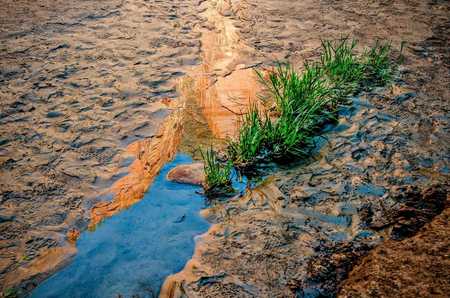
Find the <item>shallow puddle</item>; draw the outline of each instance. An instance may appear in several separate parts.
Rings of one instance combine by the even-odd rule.
[[[173,161],[165,165],[145,195],[144,199],[114,217],[107,219],[97,227],[96,231],[83,233],[77,243],[78,252],[72,263],[51,277],[43,283],[32,293],[32,297],[65,297],[69,292],[71,297],[116,297],[120,295],[127,297],[135,296],[144,297],[156,297],[166,276],[181,270],[193,254],[195,237],[205,232],[209,226],[206,220],[201,217],[199,212],[205,205],[204,197],[197,193],[201,187],[170,182],[166,178],[168,171],[178,165],[192,162],[190,157],[180,153]]]

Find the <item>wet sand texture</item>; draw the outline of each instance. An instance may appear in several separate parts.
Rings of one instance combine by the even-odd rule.
[[[350,272],[349,279],[344,282],[339,297],[362,297],[389,296],[393,293],[392,289],[396,289],[395,294],[398,297],[447,297],[450,290],[450,261],[448,257],[450,238],[449,222],[450,218],[449,213],[450,209],[448,207],[445,211],[413,237],[400,241],[390,241],[374,250],[357,266]]]
[[[67,258],[66,249],[73,250],[65,239],[65,234],[72,229],[84,230],[90,221],[90,208],[100,200],[112,200],[111,195],[103,195],[116,181],[125,176],[135,156],[129,149],[135,142],[148,143],[158,135],[162,122],[173,111],[158,101],[168,97],[175,98],[177,80],[187,68],[198,63],[200,47],[198,27],[201,21],[196,10],[198,1],[189,0],[177,1],[28,1],[21,0],[0,2],[0,206],[0,282],[2,290],[21,281],[29,281],[30,287],[44,276],[48,268],[37,261],[48,249],[64,247],[58,255],[59,264]]]
[[[377,2],[357,1],[225,1],[229,7],[221,16],[234,20],[233,25],[238,29],[239,41],[247,46],[247,57],[254,63],[269,65],[276,59],[286,59],[298,63],[317,56],[320,38],[339,38],[346,34],[357,37],[364,46],[378,39],[391,40],[398,50],[402,41],[408,42],[404,50],[405,63],[399,70],[398,78],[390,88],[376,90],[352,99],[353,104],[341,110],[338,126],[325,129],[325,138],[316,138],[316,153],[308,164],[277,173],[272,180],[249,192],[224,203],[218,203],[203,213],[216,223],[199,241],[194,255],[183,271],[167,279],[162,291],[162,297],[208,296],[223,297],[303,297],[336,296],[354,265],[360,260],[374,267],[380,258],[376,251],[364,258],[370,250],[386,242],[387,259],[394,264],[397,256],[404,262],[420,262],[421,258],[430,264],[439,259],[440,253],[434,258],[433,249],[423,249],[410,244],[426,234],[427,228],[418,237],[402,241],[414,236],[422,226],[447,209],[449,162],[448,134],[449,68],[449,3],[440,1],[393,1]],[[412,269],[393,265],[380,273],[382,280],[403,275],[414,279],[409,284],[424,284]],[[357,273],[365,267],[357,267],[341,295],[364,286]],[[436,247],[448,247],[448,238],[439,233],[431,232],[427,241],[433,241]],[[427,292],[426,286],[418,290],[431,295],[448,292],[448,283],[436,281],[436,292]],[[450,270],[446,262],[426,276],[427,280],[446,277],[437,273]],[[403,290],[391,286],[388,292],[379,281],[380,292],[394,297]],[[431,225],[449,225],[442,214]],[[375,294],[377,274],[371,277],[375,282]]]
[[[347,34],[367,45],[376,39],[391,40],[396,48],[405,40],[405,62],[393,87],[386,90],[377,90],[353,99],[350,106],[342,110],[339,124],[324,131],[327,140],[318,137],[313,160],[306,165],[282,171],[254,190],[225,202],[217,202],[203,214],[215,223],[197,246],[194,256],[183,271],[167,279],[162,296],[273,297],[305,297],[321,295],[337,295],[354,264],[387,239],[386,243],[389,258],[396,258],[390,247],[405,248],[420,228],[447,208],[449,164],[448,132],[449,68],[449,3],[444,1],[299,1],[277,0],[137,1],[16,2],[16,6],[2,5],[0,59],[1,128],[0,153],[1,197],[0,280],[3,288],[21,281],[23,286],[31,288],[50,270],[61,266],[74,251],[65,240],[65,233],[72,228],[85,229],[90,219],[92,206],[106,206],[103,217],[115,213],[114,196],[98,197],[133,176],[133,160],[145,161],[136,149],[158,137],[167,117],[175,110],[159,99],[176,96],[176,79],[201,56],[203,63],[191,76],[199,95],[195,99],[215,137],[235,135],[239,117],[254,99],[258,87],[252,68],[270,66],[277,59],[287,59],[296,65],[317,56],[320,38],[338,38]],[[447,241],[436,233],[429,238],[438,245]],[[368,264],[377,260],[377,251],[362,260]],[[341,294],[351,290],[356,269]],[[44,253],[55,263],[42,262]],[[433,198],[427,206],[420,203],[427,197]],[[158,168],[167,158],[159,158]],[[140,185],[137,194],[147,187]]]

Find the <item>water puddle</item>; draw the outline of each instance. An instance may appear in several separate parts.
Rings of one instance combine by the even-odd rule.
[[[204,197],[198,193],[200,187],[171,182],[166,179],[166,175],[171,169],[180,164],[192,163],[192,159],[188,155],[178,154],[175,159],[164,166],[142,200],[113,217],[107,219],[97,227],[95,231],[83,233],[77,243],[78,252],[72,263],[51,277],[43,283],[32,293],[32,297],[63,297],[70,293],[71,297],[116,297],[120,295],[124,297],[156,297],[165,277],[181,270],[193,254],[196,236],[206,232],[209,225],[205,219],[200,216],[199,212],[205,205]]]

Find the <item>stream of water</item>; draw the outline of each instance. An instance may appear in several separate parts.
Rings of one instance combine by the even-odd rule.
[[[204,197],[197,193],[201,187],[171,182],[166,179],[168,171],[178,165],[192,162],[190,157],[180,153],[173,161],[165,165],[141,201],[117,215],[107,219],[92,232],[83,233],[77,243],[78,252],[71,264],[55,274],[42,284],[32,293],[32,297],[101,297],[116,297],[120,295],[124,297],[156,297],[166,276],[181,270],[193,253],[196,236],[205,232],[209,224],[200,216],[199,212],[205,205]]]

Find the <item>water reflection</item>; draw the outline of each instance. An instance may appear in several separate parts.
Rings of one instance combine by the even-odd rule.
[[[146,194],[144,199],[121,213],[106,220],[92,233],[87,232],[82,235],[77,244],[79,252],[71,264],[51,277],[33,292],[32,297],[115,297],[119,295],[126,297],[137,295],[141,297],[150,297],[157,296],[160,287],[166,276],[182,269],[188,259],[192,256],[194,248],[194,237],[206,231],[209,225],[199,214],[200,209],[204,206],[204,198],[195,192],[201,189],[195,186],[178,184],[166,180],[166,175],[170,169],[179,164],[191,162],[190,156],[179,155],[164,167]]]

